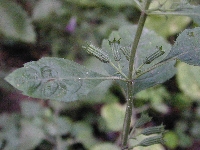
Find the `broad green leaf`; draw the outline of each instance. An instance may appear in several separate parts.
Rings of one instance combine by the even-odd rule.
[[[177,67],[178,69],[177,75],[177,79],[179,87],[185,94],[194,99],[199,99],[200,95],[200,77],[199,79],[200,70],[199,66],[193,66],[183,63],[179,63]]]
[[[163,38],[159,36],[154,32],[144,28],[138,47],[138,49],[135,58],[134,69],[137,70],[143,63],[145,59],[153,53],[157,51],[156,46],[161,47],[162,45],[162,48],[165,52],[165,54],[156,59],[152,62],[150,64],[146,64],[142,67],[140,68],[141,72],[145,72],[146,70],[150,70],[149,71],[139,77],[133,77],[135,78],[134,83],[134,93],[136,93],[140,91],[148,88],[157,84],[163,83],[164,82],[174,76],[175,72],[175,66],[174,68],[175,61],[171,61],[167,63],[160,66],[154,66],[157,64],[167,56],[167,55],[170,51],[171,47]],[[135,36],[137,26],[122,26],[118,31],[112,32],[109,38],[109,39],[113,39],[118,32],[120,38],[121,38],[120,42],[121,46],[125,46],[126,47],[131,45]],[[115,62],[109,44],[108,40],[104,40],[102,44],[102,49],[106,50],[110,57],[112,62],[117,66],[118,66],[118,62]],[[121,59],[119,63],[120,63],[121,69],[127,76],[128,72],[128,63],[129,63],[125,56],[121,53],[122,58]],[[106,68],[107,72],[112,75],[116,74],[116,70],[111,67],[112,66],[107,65]],[[120,81],[120,84],[124,87],[122,88],[126,89],[126,83],[122,81]],[[133,75],[136,76],[136,74]]]
[[[59,100],[67,102],[82,99],[95,87],[100,83],[105,80],[110,78],[95,72],[89,70],[83,66],[69,60],[64,59],[60,58],[53,58],[47,57],[39,60],[40,61],[35,61],[24,64],[24,67],[20,68],[16,70],[5,78],[8,82],[16,88],[22,91],[24,95],[30,96],[32,97],[44,99]]]
[[[175,63],[175,61],[171,61],[171,62],[165,64],[158,67],[143,75],[133,81],[134,83],[134,89],[135,87],[134,93],[136,93],[140,91],[148,88],[158,84],[163,83],[169,79],[173,77],[176,72],[176,68],[174,67]]]
[[[200,5],[197,5],[197,6],[189,4],[187,0],[175,0],[177,1],[171,0],[166,0],[168,1],[163,0],[159,0],[159,2],[156,0],[154,0],[156,4],[157,1],[157,7],[154,3],[155,6],[153,8],[157,10],[153,11],[152,11],[148,14],[152,14],[167,15],[174,15],[183,16],[187,16],[191,17],[194,21],[195,22],[199,25],[200,23]],[[159,7],[159,11],[158,9]]]
[[[149,29],[153,30],[158,34],[162,36],[167,39],[170,36],[180,32],[184,29],[185,29],[188,24],[189,24],[191,20],[189,17],[183,16],[175,16],[167,15],[169,16],[157,15],[152,15],[148,16],[146,21],[145,23],[145,27],[147,27]],[[158,8],[163,9],[167,9],[169,10],[174,4],[175,2],[176,4],[181,0],[175,0],[177,1],[171,0],[153,0],[151,4],[150,5],[150,9],[154,9]],[[163,4],[162,8],[161,5],[161,4]]]
[[[191,65],[200,65],[200,47],[199,43],[200,39],[200,27],[197,27],[193,29],[187,29],[182,32],[178,37],[175,43],[172,48],[172,49],[168,55],[163,61],[166,61],[170,59],[178,59]]]
[[[194,7],[193,11],[196,13],[194,15],[190,15],[190,16],[194,21],[196,23],[200,26],[200,6],[195,6],[197,7]]]
[[[11,1],[3,0],[1,0],[0,3],[0,33],[7,37],[11,38],[25,42],[35,42],[36,36],[33,27],[27,14],[20,6],[15,3]]]
[[[37,2],[33,10],[33,20],[41,20],[46,18],[50,16],[51,14],[56,13],[61,9],[61,5],[59,1],[51,0],[41,0]]]
[[[104,81],[102,82],[92,90],[88,93],[87,98],[88,99],[89,99],[88,103],[99,102],[104,102],[102,101],[106,98],[105,97],[111,96],[111,93],[109,93],[109,89],[112,83],[112,81],[110,80],[106,81]],[[97,59],[94,57],[92,57],[86,61],[85,66],[89,69],[101,74],[108,75],[108,74],[105,70],[103,66],[103,63],[102,63]],[[116,98],[115,99],[116,101]],[[107,99],[106,100],[107,102]]]
[[[188,16],[192,18],[196,24],[197,23],[199,26],[200,24],[200,5],[196,6],[188,4],[187,5],[183,5],[181,6],[179,11],[175,11],[175,13],[182,15]]]

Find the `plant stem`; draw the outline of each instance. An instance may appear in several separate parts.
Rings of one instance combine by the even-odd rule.
[[[129,135],[131,119],[133,106],[133,91],[134,91],[132,79],[133,79],[133,68],[134,60],[138,44],[141,36],[145,21],[147,16],[146,11],[148,9],[151,2],[151,0],[146,0],[144,3],[144,7],[142,12],[141,13],[140,18],[138,24],[138,26],[133,43],[132,49],[131,52],[130,60],[129,65],[129,71],[127,85],[127,91],[128,89],[127,96],[127,104],[125,116],[123,128],[122,139],[122,148],[123,150],[127,148],[128,139],[128,135]]]

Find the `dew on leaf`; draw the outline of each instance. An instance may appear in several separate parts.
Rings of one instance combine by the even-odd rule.
[[[27,70],[26,68],[24,75],[22,76],[28,80],[35,80],[39,78],[39,74],[36,70],[32,68],[28,68]]]
[[[194,37],[194,32],[191,31],[191,32],[186,33],[188,34],[188,36],[193,37]]]
[[[42,92],[43,96],[48,97],[52,96],[57,90],[59,87],[58,83],[56,82],[54,81],[56,80],[51,80],[51,81],[44,83],[42,90]]]
[[[65,84],[63,83],[59,83],[59,82],[55,80],[51,80],[45,83],[44,84],[42,88],[42,93],[44,97],[48,97],[49,99],[49,97],[54,98],[54,97],[58,98],[56,97],[61,97],[65,96],[67,92],[67,88]]]
[[[53,78],[58,77],[58,72],[52,68],[49,67],[49,66],[45,66],[41,68],[41,74],[43,78]]]
[[[21,77],[19,77],[15,78],[15,83],[18,87],[26,82],[25,81],[25,80],[23,76]]]

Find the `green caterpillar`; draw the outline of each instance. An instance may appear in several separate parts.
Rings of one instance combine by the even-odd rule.
[[[87,43],[87,44],[86,48],[84,45],[83,47],[88,53],[94,56],[101,61],[105,63],[108,63],[109,61],[109,59],[108,54],[101,49],[94,46],[94,45]]]
[[[130,57],[131,47],[121,47],[120,49],[128,61],[130,60]]]
[[[154,53],[147,57],[146,58],[143,63],[145,64],[149,64],[154,60],[159,57],[163,55],[165,52],[166,51],[162,50],[162,46],[159,47],[157,46],[158,51],[154,52]]]
[[[115,61],[119,61],[121,59],[121,55],[119,51],[120,47],[120,39],[118,40],[116,40],[115,37],[113,41],[109,41],[109,44],[111,48],[114,58]]]

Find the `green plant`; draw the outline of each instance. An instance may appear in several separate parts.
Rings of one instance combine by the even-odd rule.
[[[128,143],[131,138],[129,137],[134,97],[134,95],[140,91],[164,82],[174,76],[176,72],[176,68],[174,66],[177,60],[185,62],[191,65],[200,65],[200,48],[199,44],[200,36],[200,28],[188,29],[184,30],[178,37],[175,43],[172,47],[167,42],[152,31],[144,28],[145,21],[148,15],[185,15],[189,16],[199,23],[200,17],[198,12],[200,7],[191,5],[186,1],[181,1],[173,2],[170,6],[167,0],[150,9],[151,0],[144,0],[142,1],[134,0],[135,5],[141,12],[141,13],[138,25],[123,26],[117,31],[113,31],[107,40],[103,40],[101,49],[96,47],[89,43],[83,48],[96,57],[103,63],[109,75],[102,74],[89,70],[83,66],[69,60],[58,58],[52,58],[48,57],[35,61],[24,64],[24,67],[16,70],[5,78],[13,86],[22,91],[24,95],[26,95],[37,98],[69,102],[82,99],[99,84],[103,81],[108,80],[114,80],[119,84],[126,93],[127,104],[122,136],[122,149],[130,149]],[[160,134],[155,137],[146,138],[143,143],[136,145],[147,146],[157,143],[162,143],[162,135],[163,131],[160,131]]]

